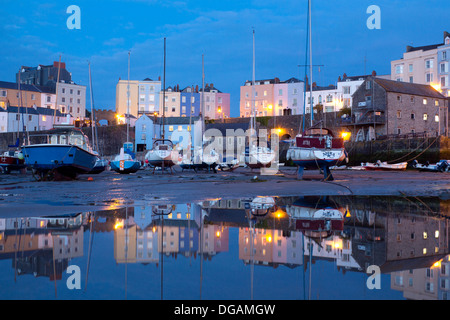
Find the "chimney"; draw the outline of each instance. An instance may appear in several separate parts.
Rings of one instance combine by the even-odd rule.
[[[413,47],[408,45],[406,48],[406,52],[410,52],[413,48]]]
[[[372,76],[375,77],[376,77],[377,74],[375,70],[372,71]]]
[[[159,76],[158,79],[158,81],[161,81],[161,76]]]
[[[316,82],[313,82],[312,87],[314,88],[318,87],[317,86]]]

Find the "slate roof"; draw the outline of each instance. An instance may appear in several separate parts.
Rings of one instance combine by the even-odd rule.
[[[29,91],[42,93],[46,93],[55,94],[55,90],[49,87],[39,86],[34,85],[30,84],[23,84],[23,82],[20,86],[20,89],[24,91]],[[12,82],[0,81],[0,88],[4,89],[8,89],[19,90],[18,85],[16,82]]]
[[[445,99],[445,97],[440,93],[432,87],[430,85],[426,85],[413,83],[390,80],[379,78],[374,78],[374,81],[382,87],[389,92],[401,93],[405,94],[422,96],[435,98],[440,99]]]

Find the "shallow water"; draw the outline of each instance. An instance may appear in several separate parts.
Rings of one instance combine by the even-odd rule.
[[[109,210],[48,217],[0,218],[0,299],[121,299],[180,300],[286,300],[347,299],[356,300],[393,299],[447,299],[450,275],[448,226],[449,202],[437,198],[397,197],[330,196],[326,197],[259,197],[246,199],[214,200],[197,203],[164,203],[164,199],[155,199],[125,203],[119,200],[109,203]]]

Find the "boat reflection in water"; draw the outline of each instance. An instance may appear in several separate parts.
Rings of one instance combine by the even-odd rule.
[[[26,291],[26,296],[52,299],[55,295],[70,298],[80,298],[77,292],[66,289],[67,270],[70,265],[78,265],[82,273],[83,299],[121,299],[129,297],[140,299],[180,299],[189,291],[189,299],[310,299],[314,298],[337,299],[447,299],[450,276],[448,221],[450,202],[434,198],[368,197],[262,197],[235,199],[215,199],[198,203],[173,204],[162,201],[136,201],[123,207],[114,203],[113,210],[44,217],[0,218],[0,267],[2,274],[10,274],[10,279],[23,285],[11,286],[4,282],[1,297],[6,299],[18,297]],[[377,265],[382,273],[382,290],[366,290],[367,268],[371,265]],[[54,284],[45,294],[35,277],[47,277]],[[323,282],[332,279],[336,286],[328,286]],[[100,285],[98,281],[109,283],[112,287]]]

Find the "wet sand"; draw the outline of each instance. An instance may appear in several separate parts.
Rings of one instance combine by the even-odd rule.
[[[175,204],[221,198],[225,199],[248,198],[259,196],[343,195],[357,195],[380,196],[380,195],[438,197],[450,200],[450,173],[421,172],[410,170],[400,172],[337,170],[333,171],[334,182],[322,182],[323,176],[319,171],[305,171],[303,180],[297,180],[295,167],[281,167],[277,175],[260,175],[258,170],[239,168],[232,172],[211,172],[203,171],[196,173],[192,171],[183,171],[177,166],[174,173],[158,171],[154,173],[149,169],[141,170],[134,174],[123,175],[110,171],[106,171],[98,175],[81,175],[76,181],[60,181],[36,182],[32,175],[15,173],[8,175],[0,175],[0,217],[61,214],[110,209],[132,204],[137,201],[147,201],[153,203],[170,203]]]

